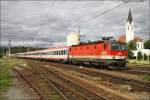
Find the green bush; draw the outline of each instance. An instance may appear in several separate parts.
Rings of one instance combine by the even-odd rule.
[[[138,60],[142,60],[143,58],[142,52],[139,51],[137,54],[137,58]]]
[[[146,54],[144,52],[144,54],[143,58],[144,56],[144,60],[147,60],[148,58]]]
[[[134,53],[131,51],[128,52],[128,57],[129,59],[133,59],[133,57]]]
[[[2,53],[0,53],[0,58],[2,58]]]

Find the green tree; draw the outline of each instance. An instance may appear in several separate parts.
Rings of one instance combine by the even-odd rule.
[[[147,61],[147,57],[148,58],[146,54],[144,53],[143,57],[145,61],[146,59]]]
[[[146,49],[150,49],[150,40],[146,40],[148,41],[144,42],[144,48]]]
[[[139,51],[137,54],[137,59],[140,60],[143,58],[142,52]]]
[[[133,59],[133,55],[135,54],[131,51],[129,51],[128,54],[128,59]]]
[[[129,51],[132,50],[136,50],[136,45],[134,41],[129,41],[131,42],[127,43],[127,48]]]

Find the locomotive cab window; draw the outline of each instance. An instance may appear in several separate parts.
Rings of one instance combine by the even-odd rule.
[[[118,43],[112,42],[111,45],[111,49],[114,50],[120,50],[120,47]]]

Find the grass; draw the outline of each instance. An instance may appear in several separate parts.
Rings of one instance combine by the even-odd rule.
[[[137,60],[129,60],[129,63],[128,61],[127,66],[136,66],[136,67],[140,66],[141,68],[141,66],[146,67],[150,67],[150,61]]]
[[[15,58],[11,58],[5,57],[4,58],[0,58],[0,95],[1,97],[2,93],[6,92],[9,88],[11,85],[12,87],[12,78],[10,73],[12,68],[17,64],[24,64],[25,62],[21,60]]]
[[[145,75],[143,79],[149,81],[150,81],[150,75]]]

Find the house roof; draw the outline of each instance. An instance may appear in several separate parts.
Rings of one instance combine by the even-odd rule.
[[[117,40],[117,41],[122,43],[126,43],[126,35],[120,35]],[[139,37],[135,37],[134,40],[134,42],[142,42],[144,40]]]

